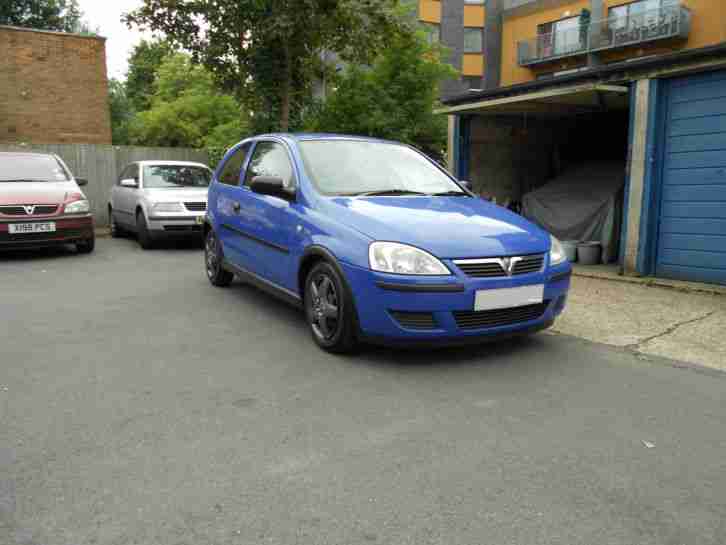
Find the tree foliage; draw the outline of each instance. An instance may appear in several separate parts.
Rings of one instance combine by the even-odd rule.
[[[432,156],[440,159],[446,146],[447,128],[446,117],[432,113],[438,104],[439,84],[447,78],[456,77],[456,71],[442,60],[442,50],[437,46],[428,45],[424,32],[410,33],[401,33],[395,36],[390,46],[385,48],[369,67],[350,65],[334,84],[337,88],[318,109],[310,113],[306,121],[306,129],[314,131],[343,133],[363,135],[401,141],[414,145]]]
[[[128,60],[128,70],[125,85],[128,98],[133,108],[137,111],[143,111],[149,109],[151,105],[151,98],[154,93],[154,84],[158,70],[164,60],[174,51],[172,46],[164,40],[149,41],[143,40],[133,48]]]
[[[115,145],[126,145],[129,141],[129,126],[134,114],[134,110],[128,97],[126,87],[123,82],[113,78],[109,80],[109,103],[112,131],[112,143]]]
[[[0,24],[20,27],[67,32],[88,32],[88,25],[83,20],[83,14],[80,9],[77,0],[2,0],[0,4]]]
[[[315,74],[314,68],[323,50],[336,51],[345,61],[368,62],[387,40],[398,31],[400,20],[394,10],[399,0],[196,0],[192,2],[180,2],[176,0],[145,0],[143,6],[127,16],[127,22],[164,33],[170,41],[191,52],[195,60],[208,68],[227,90],[260,114],[255,119],[269,122],[269,129],[287,130],[309,96],[311,84]]]
[[[133,144],[149,146],[212,148],[226,147],[246,137],[246,123],[241,113],[239,105],[233,96],[219,92],[211,74],[202,66],[194,65],[188,55],[176,53],[169,56],[161,63],[154,84],[154,91],[150,101],[150,109],[137,113],[130,125],[130,140]]]

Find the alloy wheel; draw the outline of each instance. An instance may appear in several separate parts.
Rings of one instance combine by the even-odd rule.
[[[340,309],[340,299],[334,282],[326,273],[320,273],[312,278],[309,286],[310,292],[310,296],[308,306],[308,313],[312,328],[316,336],[323,340],[328,341],[334,338],[338,331],[341,324]]]

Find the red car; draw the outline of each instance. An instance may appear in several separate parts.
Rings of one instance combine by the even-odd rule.
[[[87,184],[87,180],[75,179],[67,167],[59,157],[49,154],[17,152],[0,152],[0,249],[43,246],[59,244],[75,244],[79,253],[91,253],[95,246],[94,223],[89,201],[79,187]]]

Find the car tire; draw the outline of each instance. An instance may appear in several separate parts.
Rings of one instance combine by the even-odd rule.
[[[145,216],[143,211],[138,211],[136,216],[137,236],[138,241],[142,249],[146,250],[153,249],[154,243],[152,236],[149,232]]]
[[[313,339],[320,348],[332,353],[350,353],[356,349],[358,342],[358,329],[356,315],[352,295],[344,279],[335,267],[329,263],[323,261],[314,266],[307,276],[304,293],[304,306],[306,319],[311,331]]]
[[[81,242],[76,243],[76,249],[78,253],[83,254],[89,254],[93,252],[95,248],[95,236],[90,237],[92,238],[86,239]]]
[[[114,216],[112,207],[109,205],[108,212],[109,227],[111,238],[122,238],[123,232],[116,221]]]
[[[228,271],[223,268],[223,253],[221,245],[214,230],[210,229],[205,238],[204,251],[205,249],[205,269],[209,280],[212,285],[218,287],[225,287],[230,285],[234,278],[234,274]]]

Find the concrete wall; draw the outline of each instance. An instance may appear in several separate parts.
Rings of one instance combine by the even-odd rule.
[[[469,177],[478,193],[483,190],[496,198],[499,204],[507,199],[520,200],[522,195],[541,185],[546,180],[551,177],[556,138],[554,129],[545,124],[526,123],[522,118],[475,117],[471,120],[469,171]]]
[[[77,35],[0,26],[0,142],[45,143],[49,142],[111,144],[111,130],[105,48],[105,39]]]
[[[76,177],[89,179],[89,184],[82,189],[90,201],[98,225],[107,225],[106,207],[108,200],[109,191],[123,168],[131,162],[143,160],[176,160],[193,161],[208,164],[208,154],[202,150],[179,148],[158,148],[124,147],[105,145],[59,144],[19,146],[0,144],[0,151],[24,151],[58,154],[69,167]],[[213,168],[217,165],[209,165]]]

